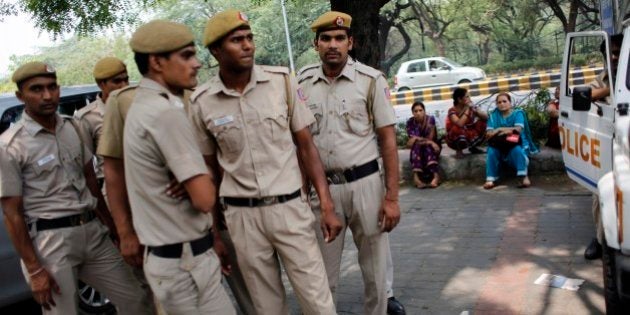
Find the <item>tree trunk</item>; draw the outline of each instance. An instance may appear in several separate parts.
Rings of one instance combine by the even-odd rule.
[[[565,34],[571,32],[575,32],[576,22],[578,14],[578,5],[577,0],[573,0],[570,4],[569,13],[567,23],[565,30]]]
[[[363,63],[376,68],[380,68],[380,55],[378,31],[380,8],[390,0],[372,0],[368,1],[356,0],[330,0],[331,10],[343,12],[352,16],[352,33],[354,40],[353,57]]]

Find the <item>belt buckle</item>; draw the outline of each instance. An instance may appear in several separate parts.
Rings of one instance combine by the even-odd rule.
[[[71,226],[75,226],[82,225],[84,220],[83,221],[83,216],[79,215],[80,216],[76,216],[69,218],[70,224]]]
[[[342,184],[346,182],[345,179],[345,175],[344,177],[342,173],[334,172],[336,173],[332,173],[328,178],[329,181],[333,184]]]
[[[265,206],[268,206],[273,204],[274,203],[276,198],[273,196],[266,196],[268,197],[264,197],[261,199],[261,203]]]

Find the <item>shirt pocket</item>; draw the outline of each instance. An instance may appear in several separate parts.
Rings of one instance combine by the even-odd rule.
[[[85,177],[83,173],[83,154],[88,154],[88,151],[82,152],[79,146],[78,146],[61,153],[60,153],[62,165],[68,179],[73,186],[76,190],[81,191],[86,187]]]
[[[343,119],[351,132],[359,136],[364,137],[369,135],[371,128],[372,128],[367,111],[367,106],[364,100],[356,100],[349,102],[349,105],[342,106],[341,110],[340,115]]]
[[[240,115],[228,115],[221,117],[211,118],[208,123],[208,128],[215,138],[220,150],[224,153],[232,154],[241,152],[244,146],[243,127],[242,121]]]
[[[267,130],[270,131],[271,137],[274,143],[279,145],[283,148],[287,148],[293,145],[292,134],[290,127],[288,115],[288,109],[286,105],[282,108],[272,108],[265,111],[261,113],[263,118],[264,125]]]
[[[311,111],[316,120],[316,122],[310,125],[310,131],[313,136],[318,135],[322,132],[321,131],[323,123],[323,108],[321,103],[315,103],[313,104],[309,104],[308,107]]]

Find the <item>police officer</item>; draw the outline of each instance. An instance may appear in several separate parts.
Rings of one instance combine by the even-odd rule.
[[[299,73],[298,80],[304,91],[304,98],[317,120],[310,128],[325,169],[337,213],[343,224],[341,236],[332,244],[324,244],[322,235],[318,235],[333,296],[338,284],[345,229],[350,226],[358,252],[358,258],[364,281],[365,295],[364,314],[383,314],[387,312],[386,273],[386,261],[388,249],[388,233],[398,224],[400,217],[398,198],[398,161],[394,125],[396,121],[393,109],[390,103],[387,83],[381,72],[347,57],[353,46],[353,39],[350,33],[351,17],[344,13],[332,11],[322,15],[312,23],[311,28],[316,34],[314,44],[322,63],[306,66]],[[379,174],[379,150],[382,156],[385,173],[385,184]],[[317,201],[314,197],[314,210],[318,213]]]
[[[77,277],[107,296],[118,308],[119,314],[149,314],[146,296],[110,239],[108,229],[100,221],[104,221],[114,233],[112,221],[96,183],[90,150],[86,148],[79,134],[78,124],[68,117],[64,118],[57,114],[60,93],[55,71],[47,64],[40,62],[33,62],[22,65],[14,73],[12,79],[18,86],[17,97],[26,105],[21,121],[0,136],[0,197],[8,232],[21,259],[25,278],[30,285],[35,299],[43,308],[45,314],[77,314]]]
[[[132,223],[131,209],[128,200],[124,172],[123,149],[123,130],[125,119],[135,97],[137,86],[127,86],[121,89],[113,91],[107,99],[102,132],[97,151],[104,160],[104,169],[109,207],[120,237],[120,246],[121,252],[127,263],[135,267],[134,272],[143,284],[147,282],[142,271],[143,247],[140,243]],[[251,298],[237,264],[232,242],[225,227],[220,225],[218,229],[224,244],[229,254],[231,266],[231,272],[225,276],[234,297],[242,313],[246,315],[255,314]],[[186,192],[182,185],[174,179],[165,190],[164,193],[173,198],[187,198]],[[187,108],[191,90],[185,89],[183,98],[185,110]],[[156,305],[158,314],[164,314],[163,310],[157,302]]]
[[[146,246],[144,265],[145,275],[157,299],[168,314],[235,314],[235,310],[221,284],[221,260],[226,253],[216,227],[216,219],[212,216],[215,200],[215,189],[202,156],[198,149],[190,123],[184,110],[183,101],[184,89],[193,88],[197,83],[196,74],[201,65],[196,57],[193,33],[183,24],[156,19],[140,27],[132,36],[130,43],[139,70],[143,77],[139,83],[134,100],[127,114],[123,136],[126,184],[128,188],[134,226],[141,244]],[[173,177],[183,184],[191,199],[174,199],[162,193]],[[223,264],[224,271],[229,272],[229,265]]]
[[[190,114],[202,151],[213,173],[218,174],[220,169],[224,169],[219,193],[224,203],[226,222],[236,249],[237,257],[258,314],[289,314],[281,279],[279,259],[283,262],[304,314],[335,314],[335,309],[326,278],[321,253],[318,248],[314,228],[315,218],[307,203],[305,194],[301,193],[302,180],[297,156],[308,166],[305,170],[322,200],[322,228],[327,239],[331,242],[339,232],[340,224],[334,213],[320,161],[307,126],[315,120],[305,106],[295,80],[289,77],[287,68],[254,65],[255,46],[248,20],[245,14],[236,10],[227,10],[213,16],[206,25],[203,43],[219,63],[219,73],[197,89],[192,95]]]
[[[78,120],[84,134],[83,138],[91,151],[95,153],[102,133],[102,128],[103,118],[105,111],[105,104],[111,92],[124,87],[128,85],[129,79],[125,65],[120,59],[113,57],[106,57],[101,59],[96,63],[93,71],[93,75],[96,82],[101,91],[95,100],[75,113],[75,118]],[[95,171],[100,187],[103,187],[104,180],[103,165],[103,159],[95,154]]]

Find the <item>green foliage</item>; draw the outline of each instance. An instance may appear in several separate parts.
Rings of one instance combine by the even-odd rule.
[[[409,139],[406,129],[406,122],[400,122],[396,124],[396,140],[398,148],[402,149],[405,148]]]
[[[517,106],[526,112],[527,116],[533,139],[541,144],[547,137],[549,121],[549,116],[546,109],[548,104],[551,100],[551,97],[547,89],[540,89],[535,92],[535,96],[524,103]]]

